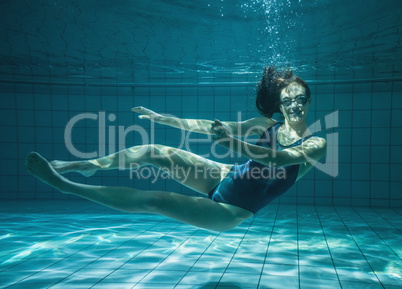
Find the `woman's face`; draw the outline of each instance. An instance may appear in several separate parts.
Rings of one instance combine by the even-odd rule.
[[[291,123],[297,123],[306,120],[307,113],[311,102],[310,98],[307,98],[305,89],[300,83],[293,82],[281,91],[280,100],[281,104],[280,105],[280,109],[287,121]]]

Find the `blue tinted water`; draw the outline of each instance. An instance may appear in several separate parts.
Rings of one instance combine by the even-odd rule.
[[[262,288],[402,288],[402,245],[402,205],[400,172],[402,165],[402,131],[398,120],[402,111],[401,10],[398,0],[376,1],[301,1],[297,0],[215,1],[115,0],[93,1],[20,1],[4,0],[0,5],[0,288]],[[65,126],[72,117],[84,113],[114,115],[117,121],[106,123],[107,129],[140,125],[148,131],[149,125],[133,116],[131,107],[141,105],[180,117],[231,120],[235,121],[240,110],[243,119],[257,116],[254,106],[255,86],[264,65],[273,63],[280,66],[290,65],[312,86],[313,100],[309,123],[321,120],[323,129],[331,113],[339,111],[339,123],[322,133],[339,133],[339,175],[332,177],[316,168],[283,197],[234,230],[221,234],[199,229],[158,216],[125,214],[65,196],[34,180],[24,169],[24,156],[36,149],[50,159],[73,159],[64,142]],[[131,180],[122,172],[101,172],[88,180],[80,176],[68,175],[74,181],[99,185],[121,185],[145,189],[160,189],[189,194],[188,190],[172,182],[143,183]],[[95,120],[77,124],[74,140],[79,149],[89,152],[99,149],[99,125]],[[176,130],[158,127],[155,142],[178,146],[181,136]],[[209,152],[211,144],[199,142],[192,147],[194,152]],[[138,138],[130,134],[126,142],[127,147],[138,143]],[[105,147],[113,149],[106,134]],[[224,162],[240,161],[235,156]]]
[[[68,77],[68,81],[97,79],[125,81],[129,79],[165,81],[166,76],[158,75],[163,72],[174,78],[179,74],[192,77],[201,72],[246,75],[260,72],[263,64],[291,65],[300,71],[350,69],[372,69],[377,66],[400,62],[400,17],[399,0],[381,1],[304,1],[300,0],[274,1],[266,0],[246,1],[242,0],[228,1],[176,1],[172,3],[164,0],[127,2],[123,1],[67,1],[53,0],[35,4],[25,1],[1,1],[0,6],[3,29],[0,72],[7,78],[29,79],[52,76],[54,82],[58,78]],[[208,78],[206,74],[197,77]]]
[[[124,214],[86,202],[9,202],[6,210],[1,215],[1,250],[0,263],[2,288],[398,288],[402,287],[401,260],[402,248],[400,240],[402,220],[402,210],[359,208],[270,205],[253,218],[227,233],[218,233],[200,229],[159,216]]]

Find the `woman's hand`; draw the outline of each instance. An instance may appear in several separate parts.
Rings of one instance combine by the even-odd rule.
[[[134,112],[141,114],[139,117],[141,119],[147,119],[156,122],[162,121],[165,117],[151,110],[141,106],[140,106],[130,109]]]
[[[216,119],[214,119],[214,121],[211,126],[211,129],[215,134],[216,135],[211,137],[215,140],[215,141],[228,139],[230,138],[229,133],[230,129],[226,127],[223,123]]]

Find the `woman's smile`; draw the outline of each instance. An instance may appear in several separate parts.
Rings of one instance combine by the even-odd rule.
[[[293,112],[291,115],[294,117],[298,117],[301,113],[301,111],[296,111],[298,112]]]

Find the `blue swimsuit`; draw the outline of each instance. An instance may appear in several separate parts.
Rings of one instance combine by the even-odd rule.
[[[254,213],[254,214],[275,199],[283,194],[295,183],[298,173],[299,165],[294,165],[279,167],[267,166],[250,159],[246,163],[239,165],[234,165],[228,174],[209,194],[209,198],[217,202],[228,204],[243,208]],[[278,151],[299,145],[305,140],[314,135],[310,135],[305,138],[299,140],[289,146],[281,145],[277,140],[277,132],[282,123],[278,122],[265,131],[256,144],[261,146],[268,147],[274,150]]]

